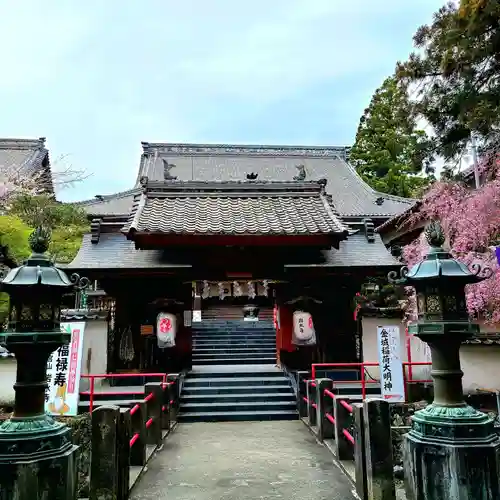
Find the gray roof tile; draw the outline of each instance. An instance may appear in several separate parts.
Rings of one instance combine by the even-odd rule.
[[[134,200],[134,196],[140,193],[140,189],[136,188],[111,195],[103,195],[90,200],[81,201],[75,204],[80,206],[90,215],[110,216],[115,215],[125,215],[130,213]]]
[[[144,152],[142,156],[136,181],[136,188],[139,189],[141,177],[145,176],[154,181],[164,181],[165,160],[170,167],[169,173],[179,181],[241,181],[246,179],[246,175],[252,172],[258,174],[258,181],[292,181],[300,172],[297,167],[304,166],[305,180],[327,179],[326,193],[331,195],[337,212],[343,216],[389,217],[400,213],[413,204],[414,200],[379,193],[370,188],[358,175],[353,167],[347,163],[349,148],[342,147],[270,146],[181,144],[155,143],[143,143]],[[81,203],[90,214],[113,215],[127,213],[132,205],[134,189],[104,197],[103,201],[89,200]]]
[[[100,235],[99,244],[92,244],[90,235],[85,235],[80,250],[72,263],[61,267],[68,269],[117,269],[188,268],[192,267],[188,256],[184,255],[176,250],[137,250],[132,241],[127,240],[125,236],[119,233],[108,233]],[[349,267],[383,267],[400,265],[398,261],[388,252],[377,234],[374,243],[368,243],[365,234],[358,233],[341,242],[339,250],[334,249],[317,252],[312,259],[310,253],[304,262],[292,262],[285,267],[321,267],[326,268]]]
[[[302,263],[291,263],[285,267],[374,267],[401,266],[400,262],[392,256],[383,243],[380,236],[376,234],[373,242],[368,242],[365,234],[360,232],[349,236],[347,240],[340,242],[340,246],[338,250],[333,249],[321,251],[317,260],[309,259]]]
[[[307,180],[327,179],[326,192],[332,196],[336,209],[341,215],[366,216],[390,216],[404,211],[414,200],[378,193],[368,186],[359,176],[353,167],[346,162],[347,148],[329,147],[254,146],[224,145],[155,144],[143,143],[144,152],[137,178],[137,187],[142,176],[146,176],[151,180],[164,180],[164,159],[171,166],[169,174],[183,181],[242,181],[251,172],[258,174],[258,181],[292,181],[299,173],[298,166],[303,166]],[[383,200],[383,204],[377,204],[377,200]]]
[[[154,185],[147,185],[146,192],[141,195],[125,230],[138,232],[184,234],[243,234],[247,235],[270,234],[322,234],[347,233],[347,227],[342,224],[327,198],[323,193],[324,186],[316,182],[249,182],[189,183],[155,183],[161,191],[155,189]]]
[[[40,171],[43,167],[49,169],[48,151],[45,146],[45,138],[35,139],[0,138],[0,171],[6,170],[18,172],[24,174],[28,174]],[[47,183],[47,189],[51,191],[53,189],[50,177]]]
[[[82,244],[76,257],[71,263],[65,266],[60,266],[69,269],[135,269],[191,267],[190,263],[183,261],[180,252],[171,252],[160,250],[136,250],[134,242],[127,240],[123,234],[119,233],[106,233],[101,235],[98,244],[92,244],[90,234],[84,235]]]

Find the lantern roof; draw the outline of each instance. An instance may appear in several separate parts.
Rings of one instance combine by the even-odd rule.
[[[72,275],[70,279],[63,270],[56,268],[53,263],[45,253],[47,251],[50,241],[50,231],[43,227],[39,227],[33,231],[29,237],[29,243],[32,253],[22,266],[10,270],[1,282],[2,289],[8,292],[9,288],[15,287],[41,285],[46,287],[67,288],[74,287],[80,284],[81,278],[76,275]]]
[[[464,264],[455,259],[450,253],[443,248],[445,240],[444,232],[440,223],[436,221],[431,221],[427,226],[425,230],[425,237],[430,247],[429,251],[423,260],[414,265],[409,271],[407,267],[403,267],[400,272],[402,278],[398,279],[395,272],[389,273],[389,279],[390,281],[411,286],[426,281],[437,281],[446,280],[448,284],[454,284],[458,286],[475,283],[491,277],[492,270],[479,264],[473,264],[471,267],[472,271]]]

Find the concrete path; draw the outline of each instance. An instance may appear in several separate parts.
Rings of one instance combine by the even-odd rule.
[[[148,469],[139,480],[132,493],[132,500],[275,500],[353,500],[351,484],[334,463],[330,452],[318,444],[301,421],[276,421],[268,422],[191,423],[179,424],[174,432],[166,441],[164,447],[148,464]]]

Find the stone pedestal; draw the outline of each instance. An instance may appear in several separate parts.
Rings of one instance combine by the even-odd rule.
[[[13,460],[10,456],[8,461],[4,455],[0,460],[0,500],[40,500],[44,499],[57,500],[75,500],[77,493],[77,486],[76,463],[78,447],[69,443],[65,448],[53,453],[47,452],[39,454],[35,453],[33,459],[28,459],[25,455],[21,461]]]
[[[405,436],[404,449],[405,486],[408,500],[500,500],[500,440],[494,431],[493,422],[488,416],[468,406],[447,408],[431,405],[415,415],[412,430]]]

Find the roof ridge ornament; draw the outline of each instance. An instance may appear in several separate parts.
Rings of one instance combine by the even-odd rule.
[[[167,159],[162,158],[162,160],[164,168],[164,180],[166,181],[170,181],[177,180],[177,176],[174,176],[169,173],[171,169],[176,167],[176,165],[174,164],[169,164]]]
[[[296,165],[295,168],[298,170],[298,174],[292,178],[294,179],[292,180],[299,181],[303,181],[307,178],[306,177],[305,165],[301,164],[300,165]]]

